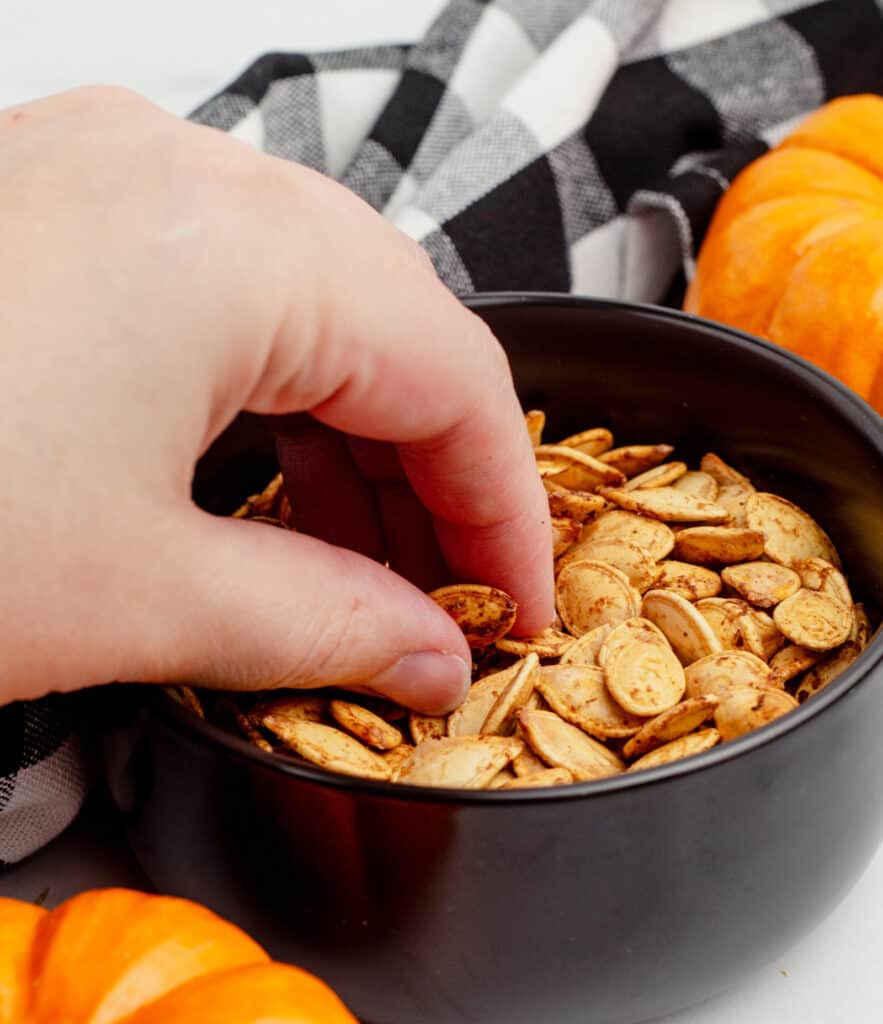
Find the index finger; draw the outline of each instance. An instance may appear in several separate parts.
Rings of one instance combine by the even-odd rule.
[[[323,179],[320,201],[310,206],[324,240],[339,228],[340,248],[316,245],[311,281],[301,285],[274,343],[296,352],[287,386],[275,388],[272,409],[258,403],[259,411],[282,413],[305,408],[321,421],[351,434],[396,444],[403,467],[415,491],[432,516],[440,543],[455,578],[491,584],[509,592],[519,604],[517,631],[534,634],[550,624],[554,611],[550,515],[506,356],[486,325],[447,290],[414,244],[355,197]],[[320,325],[306,351],[303,345],[304,306],[325,310],[315,318]],[[302,219],[297,226],[302,238],[305,226]]]

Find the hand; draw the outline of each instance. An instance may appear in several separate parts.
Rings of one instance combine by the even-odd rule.
[[[0,112],[0,468],[0,651],[0,702],[117,679],[182,680],[218,687],[361,685],[428,712],[448,710],[464,695],[470,654],[457,627],[414,584],[365,555],[381,554],[421,584],[437,580],[443,553],[452,579],[488,582],[509,591],[519,603],[518,631],[531,634],[549,624],[553,613],[548,511],[503,353],[489,331],[442,286],[421,250],[345,189],[301,167],[265,156],[221,133],[178,120],[122,89],[83,89]],[[200,454],[242,408],[277,417],[308,412],[308,430],[282,418],[279,447],[293,502],[310,536],[209,516],[190,502],[191,473]]]

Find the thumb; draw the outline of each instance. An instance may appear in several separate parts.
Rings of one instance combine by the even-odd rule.
[[[304,535],[245,520],[220,519],[192,509],[180,536],[168,550],[177,602],[164,614],[175,621],[159,660],[145,667],[151,681],[184,680],[212,687],[247,689],[332,686],[366,688],[424,713],[442,714],[462,701],[470,682],[471,655],[460,629],[431,599],[392,571],[366,557]]]

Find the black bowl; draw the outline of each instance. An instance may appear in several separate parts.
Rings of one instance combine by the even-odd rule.
[[[156,696],[106,739],[108,777],[140,861],[159,889],[198,899],[247,928],[274,956],[301,964],[331,982],[362,1019],[377,1024],[538,1024],[634,1024],[704,999],[778,956],[840,902],[867,864],[883,834],[883,639],[878,638],[844,676],[800,709],[763,729],[690,760],[652,771],[547,791],[471,793],[407,788],[336,776],[266,755]],[[786,495],[815,514],[835,538],[855,588],[877,624],[883,602],[883,421],[834,380],[786,352],[731,330],[663,309],[544,295],[478,296],[469,303],[491,325],[509,352],[524,405],[547,409],[552,438],[595,423],[610,425],[621,442],[667,440],[691,458],[715,449],[768,489]],[[247,431],[228,437],[203,464],[198,492],[206,503],[222,506],[268,472],[267,451]]]

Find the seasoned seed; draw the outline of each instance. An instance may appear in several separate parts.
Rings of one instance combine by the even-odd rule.
[[[848,639],[852,625],[851,609],[826,593],[802,589],[777,606],[773,614],[774,623],[784,635],[794,643],[814,651],[826,651],[838,646]]]
[[[165,687],[165,692],[177,702],[190,710],[200,718],[205,719],[206,715],[201,701],[191,686],[183,685],[170,685]]]
[[[491,709],[509,684],[521,669],[522,661],[507,668],[489,675],[473,683],[463,703],[448,716],[447,731],[449,737],[479,735]]]
[[[647,551],[655,561],[664,558],[674,549],[675,537],[670,527],[660,521],[618,509],[603,513],[584,527],[582,532],[581,543],[596,542],[603,540],[622,540],[630,542]],[[575,548],[567,557],[577,552]]]
[[[662,645],[667,645],[668,641],[664,633],[650,620],[642,617],[633,617],[613,628],[602,643],[598,651],[597,660],[599,666],[603,668],[612,653],[622,647],[635,642]]]
[[[748,500],[754,492],[753,488],[746,487],[739,485],[722,485],[719,489],[716,499],[716,503],[725,509],[728,515],[725,525],[733,527],[748,528],[747,508]]]
[[[444,738],[427,740],[417,746],[410,758],[401,768],[398,781],[405,784],[450,788],[482,789],[522,751],[523,741],[513,737],[487,736],[451,736]]]
[[[255,705],[249,713],[251,719],[287,743],[287,732],[292,724],[300,721],[319,722],[325,719],[329,703],[328,699],[309,694],[293,694],[280,697],[270,698]]]
[[[514,729],[517,713],[527,702],[537,683],[539,672],[539,659],[536,653],[530,653],[519,664],[517,670],[510,681],[492,706],[481,729],[482,734],[491,734],[508,735]]]
[[[657,767],[690,757],[706,751],[717,745],[721,738],[719,732],[713,728],[708,728],[676,739],[664,745],[653,750],[636,761],[628,769],[629,773]]]
[[[600,456],[601,460],[617,469],[627,477],[631,477],[648,470],[662,463],[674,450],[672,446],[664,444],[656,445],[630,445],[609,450]]]
[[[551,707],[560,717],[597,738],[620,738],[632,735],[642,726],[644,720],[626,712],[611,696],[611,692],[605,684],[605,675],[601,669],[591,666],[557,666],[545,666],[540,670],[537,688]]]
[[[607,428],[592,428],[570,436],[560,441],[559,445],[570,448],[595,457],[607,452],[613,445],[613,435]]]
[[[719,491],[719,486],[715,479],[708,473],[700,471],[686,471],[672,486],[676,489],[710,502],[716,502]]]
[[[736,563],[757,559],[763,554],[764,544],[763,534],[754,530],[728,526],[700,526],[684,529],[678,533],[675,545],[675,553],[678,558],[687,562],[703,565],[712,565]]]
[[[546,416],[544,412],[540,410],[531,410],[525,413],[525,423],[528,434],[534,447],[539,446],[542,442],[542,434],[545,426]]]
[[[558,611],[567,630],[575,636],[581,636],[604,624],[614,625],[638,614],[640,606],[640,596],[624,573],[602,562],[586,560],[568,564],[559,574],[556,583],[556,602]]]
[[[856,603],[853,608],[853,625],[849,639],[858,643],[862,649],[868,644],[871,633],[871,625],[865,608],[862,603]]]
[[[561,487],[548,479],[544,482],[548,495],[548,501],[550,512],[553,518],[567,518],[582,524],[604,509],[606,505],[605,499],[600,496],[583,491],[571,490]]]
[[[497,649],[503,652],[523,656],[534,652],[541,658],[549,658],[562,656],[575,642],[575,637],[550,627],[537,636],[528,638],[517,638],[507,637],[497,641],[495,645]]]
[[[564,768],[556,767],[554,768],[547,768],[542,771],[532,773],[528,775],[516,777],[501,788],[508,790],[547,787],[572,783],[574,778],[571,772]]]
[[[254,745],[266,753],[273,753],[273,747],[260,732],[246,714],[231,700],[223,698],[216,703],[216,710],[223,714],[234,723],[239,732]]]
[[[370,750],[355,739],[338,729],[318,723],[305,720],[289,722],[285,736],[280,736],[287,745],[306,760],[320,767],[343,774],[372,779],[388,780],[392,774],[392,767],[378,754]]]
[[[723,740],[731,740],[763,726],[798,707],[798,702],[782,689],[746,687],[734,690],[723,699],[716,709],[714,714],[715,724]]]
[[[762,687],[770,685],[770,669],[764,661],[747,651],[724,651],[724,652],[707,656],[694,662],[685,669],[686,693],[689,698],[712,697],[723,698],[733,691],[747,686]]]
[[[261,493],[250,496],[242,506],[233,513],[234,518],[271,517],[276,518],[278,504],[283,494],[283,480],[281,472],[275,476]]]
[[[623,487],[624,490],[634,490],[659,487],[672,485],[687,473],[687,467],[685,463],[676,460],[676,462],[666,463],[648,470],[629,479]]]
[[[716,696],[710,695],[685,699],[646,722],[638,732],[625,743],[622,754],[628,759],[641,757],[657,747],[691,733],[713,715],[714,710],[720,699]]]
[[[562,720],[558,715],[551,712],[522,709],[519,715],[519,721],[527,741],[538,756],[550,766],[564,768],[571,772],[575,781],[586,781],[620,773],[624,768],[624,764],[613,752],[578,728]]]
[[[795,561],[793,567],[804,588],[825,593],[834,598],[848,608],[853,608],[853,599],[847,582],[842,572],[829,562],[820,558],[808,558]]]
[[[553,516],[551,521],[553,545],[553,557],[557,558],[578,541],[581,533],[582,525],[578,520]]]
[[[549,766],[537,756],[526,742],[524,748],[512,762],[512,768],[517,777],[521,777],[541,771],[546,770]],[[524,741],[524,736],[519,724],[515,734]]]
[[[401,768],[407,761],[414,752],[415,747],[411,744],[403,743],[398,746],[386,752],[381,755],[386,763],[390,766],[391,774],[391,781],[397,781],[398,775]]]
[[[604,624],[588,632],[575,641],[560,658],[559,665],[586,665],[591,666],[598,665],[598,653],[600,648],[613,628],[610,624]]]
[[[674,652],[665,640],[651,640],[641,639],[613,647],[605,659],[603,671],[607,687],[617,704],[635,716],[655,716],[678,703],[685,692],[684,670]]]
[[[838,567],[841,562],[829,537],[808,513],[785,499],[773,494],[758,492],[750,496],[747,505],[747,518],[750,527],[763,533],[765,537],[764,553],[772,560],[788,566],[799,560],[818,557]]]
[[[861,652],[861,646],[855,642],[848,642],[826,656],[808,671],[795,690],[795,697],[798,703],[802,703],[810,697],[816,694],[829,685],[847,668],[854,662]]]
[[[492,644],[506,634],[514,623],[517,609],[515,601],[507,594],[493,587],[476,584],[461,584],[443,587],[433,591],[428,595],[452,617],[462,631],[471,648],[479,648]]]
[[[491,790],[507,788],[509,784],[517,779],[517,777],[510,766],[506,766],[487,784],[485,788]]]
[[[653,586],[660,572],[657,563],[645,549],[630,541],[611,538],[579,542],[579,557],[567,561],[581,561],[585,560],[603,562],[623,572],[638,591],[642,592]],[[559,569],[564,567],[559,562]]]
[[[733,485],[753,489],[750,479],[736,470],[714,453],[708,453],[700,460],[700,469],[712,477],[721,486]]]
[[[651,621],[665,634],[675,653],[685,666],[707,655],[718,653],[722,650],[720,642],[706,620],[696,607],[676,593],[663,590],[651,590],[644,596],[642,615]]]
[[[404,742],[401,732],[382,718],[363,706],[348,701],[332,700],[329,708],[332,718],[345,730],[369,746],[386,751],[392,750]]]
[[[721,574],[723,580],[743,597],[752,604],[762,608],[771,608],[796,592],[801,586],[801,579],[797,572],[773,562],[754,561],[726,567]]]
[[[798,645],[789,644],[776,653],[769,663],[770,674],[768,681],[768,685],[778,688],[784,688],[786,684],[817,663],[824,656],[819,652],[811,651]]]
[[[665,522],[696,522],[719,523],[727,519],[727,511],[714,503],[706,501],[670,487],[663,487],[630,491],[619,488],[603,487],[601,494],[625,510],[652,517]]]
[[[416,745],[429,738],[439,738],[447,735],[447,719],[443,716],[430,716],[411,711],[408,717],[409,730],[413,743]]]
[[[690,602],[716,596],[722,587],[721,577],[714,571],[705,567],[674,560],[667,560],[660,563],[660,573],[654,585],[654,589],[671,590]]]
[[[743,643],[742,636],[737,621],[740,616],[750,611],[750,606],[742,599],[724,598],[704,598],[696,602],[695,607],[702,614],[717,637],[723,650],[742,648]]]
[[[617,486],[624,482],[624,476],[618,471],[590,455],[561,445],[541,445],[534,449],[539,463],[557,467],[547,474],[555,483],[572,489],[592,491],[600,485]]]
[[[785,638],[774,621],[767,613],[757,609],[751,609],[736,618],[735,623],[740,635],[742,646],[747,650],[766,662],[779,650],[785,645]]]

